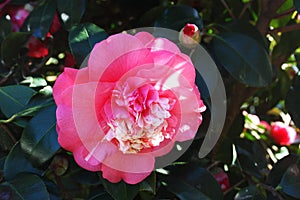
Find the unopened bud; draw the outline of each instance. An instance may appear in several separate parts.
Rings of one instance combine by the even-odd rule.
[[[201,40],[200,31],[198,27],[194,24],[191,24],[187,23],[181,30],[179,34],[179,40],[182,45],[188,48],[194,48]]]

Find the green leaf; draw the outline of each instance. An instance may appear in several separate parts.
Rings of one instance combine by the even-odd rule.
[[[29,87],[38,87],[47,86],[47,82],[44,78],[40,77],[34,77],[28,76],[30,77],[26,77],[25,80],[24,80],[20,83],[25,84],[29,84]]]
[[[268,51],[268,46],[269,48],[267,41],[255,27],[247,21],[239,20],[234,20],[225,25],[225,27],[231,32],[237,32],[248,36],[254,39],[263,47]]]
[[[234,200],[262,200],[266,199],[259,191],[255,186],[250,186],[242,189],[235,195]]]
[[[49,160],[57,151],[60,147],[57,140],[56,123],[56,104],[46,108],[42,110],[35,116],[30,120],[28,124],[25,128],[21,137],[20,142],[22,148],[28,155],[30,159],[39,165]]]
[[[290,196],[294,197],[295,198],[300,199],[300,189],[299,191],[300,185],[300,166],[299,162],[296,164],[294,164],[289,167],[283,176],[279,185],[280,186],[282,191]]]
[[[300,13],[300,1],[298,0],[294,0],[293,3],[294,3],[294,7],[295,7],[298,13]]]
[[[298,105],[297,107],[299,100],[300,102],[300,87],[296,84],[300,82],[300,76],[298,75],[297,74],[294,78],[292,88],[291,86],[289,92],[288,92],[285,100],[285,104],[287,111],[288,111],[297,127],[300,127],[300,108]]]
[[[1,157],[3,151],[3,153],[8,152],[9,152],[9,150],[13,147],[14,143],[13,139],[9,136],[7,132],[0,126],[0,153],[1,151],[0,155]]]
[[[267,178],[267,184],[272,185],[270,186],[276,187],[280,182],[283,176],[283,175],[289,167],[297,163],[298,160],[300,159],[299,156],[292,154],[289,155],[279,160],[273,167]]]
[[[275,28],[287,26],[285,25],[290,21],[292,17],[292,13],[290,13],[290,14],[282,16],[283,17],[276,18],[272,20],[271,19],[270,26]],[[293,0],[285,0],[281,6],[277,11],[276,13],[279,14],[283,13],[293,8]]]
[[[28,172],[38,174],[42,173],[41,172],[41,171],[33,167],[32,165],[27,158],[25,153],[22,150],[19,143],[20,142],[16,143],[9,153],[5,161],[4,168],[4,176],[6,180],[10,180],[16,177],[19,173]]]
[[[221,199],[223,198],[223,194],[221,188],[219,184],[210,172],[207,171],[207,169],[200,167],[196,164],[188,164],[186,165],[178,166],[174,166],[174,169],[170,170],[173,177],[177,177],[181,179],[187,184],[194,187],[200,191],[202,193],[211,199]]]
[[[62,18],[62,20],[66,29],[70,29],[73,26],[79,23],[85,11],[86,3],[86,1],[84,0],[68,0],[60,1],[62,0],[57,0],[56,2],[58,11]],[[64,17],[66,18],[64,21]]]
[[[1,55],[3,60],[7,65],[11,65],[18,57],[23,46],[28,39],[30,35],[29,33],[19,32],[13,32],[15,33],[11,33],[2,41],[1,50]]]
[[[24,109],[28,102],[30,101],[31,97],[35,95],[36,93],[34,90],[28,87],[20,85],[12,85],[10,86],[0,87],[0,108],[3,113],[6,117],[10,117],[16,113],[19,112]]]
[[[82,63],[82,62],[85,58],[91,51],[95,44],[107,38],[108,34],[101,28],[91,23],[84,23],[72,27],[70,30],[69,35],[69,44],[71,51],[75,58],[77,63]]]
[[[126,184],[126,183],[122,181],[118,183],[112,183],[106,180],[107,179],[102,179],[102,183],[107,192],[116,200],[133,200],[138,193],[139,191],[139,186],[138,184],[132,185]]]
[[[153,194],[156,194],[156,173],[154,172],[152,172],[151,175],[150,175],[144,180],[139,184],[139,191],[144,191],[149,192]]]
[[[218,62],[235,78],[241,82],[247,85],[257,87],[265,86],[269,84],[272,80],[272,68],[270,60],[268,55],[264,48],[255,40],[246,35],[230,32],[232,33],[224,33],[219,35],[215,35],[211,43],[214,53]]]
[[[189,6],[185,5],[175,5],[173,6],[167,7],[157,18],[153,25],[156,27],[160,27],[172,29],[178,31],[180,31],[186,24],[187,23],[192,23],[196,25],[197,25],[200,30],[203,28],[203,23],[201,18],[197,10]]]
[[[4,186],[6,186],[10,187],[11,191],[13,191],[17,198],[23,200],[31,200],[38,199],[49,200],[50,198],[45,185],[41,179],[38,176],[30,174],[22,174],[20,175],[14,179],[7,182],[3,183]]]
[[[12,28],[10,22],[6,19],[4,15],[0,18],[0,45],[1,43],[7,36],[8,35],[12,32]]]
[[[205,195],[197,189],[191,185],[180,179],[173,176],[171,177],[165,177],[163,180],[163,185],[171,192],[177,196],[181,200],[200,200],[198,199],[205,200],[210,200],[210,198]]]
[[[55,1],[51,0],[53,1],[44,1],[43,3],[36,7],[34,9],[30,14],[23,25],[21,29],[23,31],[28,31],[32,32],[35,37],[40,38],[44,38],[47,34],[48,33],[52,23],[56,9]]]

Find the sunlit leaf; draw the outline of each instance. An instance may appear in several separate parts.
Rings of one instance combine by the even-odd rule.
[[[81,24],[74,26],[70,29],[69,36],[69,45],[72,52],[75,58],[77,63],[82,63],[82,62],[85,58],[91,51],[95,44],[107,38],[108,34],[101,28],[94,24],[90,23],[83,23],[85,24]]]
[[[35,95],[36,93],[34,90],[28,87],[20,85],[12,85],[10,86],[0,87],[0,108],[2,112],[7,116],[5,117],[11,117],[11,116],[25,108],[26,104],[30,101],[31,97]]]

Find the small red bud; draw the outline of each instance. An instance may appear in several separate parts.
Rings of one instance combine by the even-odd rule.
[[[295,140],[297,135],[297,133],[294,128],[291,127],[283,123],[283,122],[278,121],[273,123],[272,122],[271,127],[270,136],[272,137],[274,141],[281,145],[288,145],[292,144]]]
[[[179,40],[183,46],[187,47],[188,48],[193,48],[199,43],[201,39],[200,32],[198,28],[195,24],[191,24],[187,23],[181,30],[179,34]]]

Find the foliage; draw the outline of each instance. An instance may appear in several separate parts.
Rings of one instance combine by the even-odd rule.
[[[56,1],[50,0],[12,0],[8,2],[0,0],[0,4],[6,4],[0,11],[0,139],[0,199],[87,199],[91,200],[106,199],[126,200],[137,199],[147,200],[152,199],[236,199],[300,199],[300,166],[299,133],[291,145],[280,145],[271,137],[269,125],[276,121],[281,121],[299,132],[300,124],[298,101],[300,97],[300,75],[298,71],[300,59],[300,13],[300,4],[298,0],[263,0],[259,1],[243,0],[212,1],[208,0],[178,0],[172,1],[144,0],[89,1],[79,0]],[[85,171],[78,166],[70,153],[60,147],[57,140],[55,112],[56,108],[52,95],[52,87],[57,77],[65,67],[79,68],[84,59],[96,43],[115,33],[139,27],[162,27],[180,31],[186,23],[194,23],[200,28],[202,39],[200,44],[206,48],[218,66],[225,84],[227,95],[227,116],[221,137],[211,153],[204,158],[198,158],[198,152],[204,137],[201,133],[206,129],[210,116],[209,109],[203,116],[204,121],[196,138],[187,152],[171,165],[154,171],[148,178],[136,185],[129,185],[124,182],[111,183],[101,177],[101,173]],[[230,187],[225,189],[217,180],[219,175],[225,173],[229,179]],[[209,108],[209,95],[204,85],[198,85],[205,98]],[[15,17],[27,13],[24,20]]]

